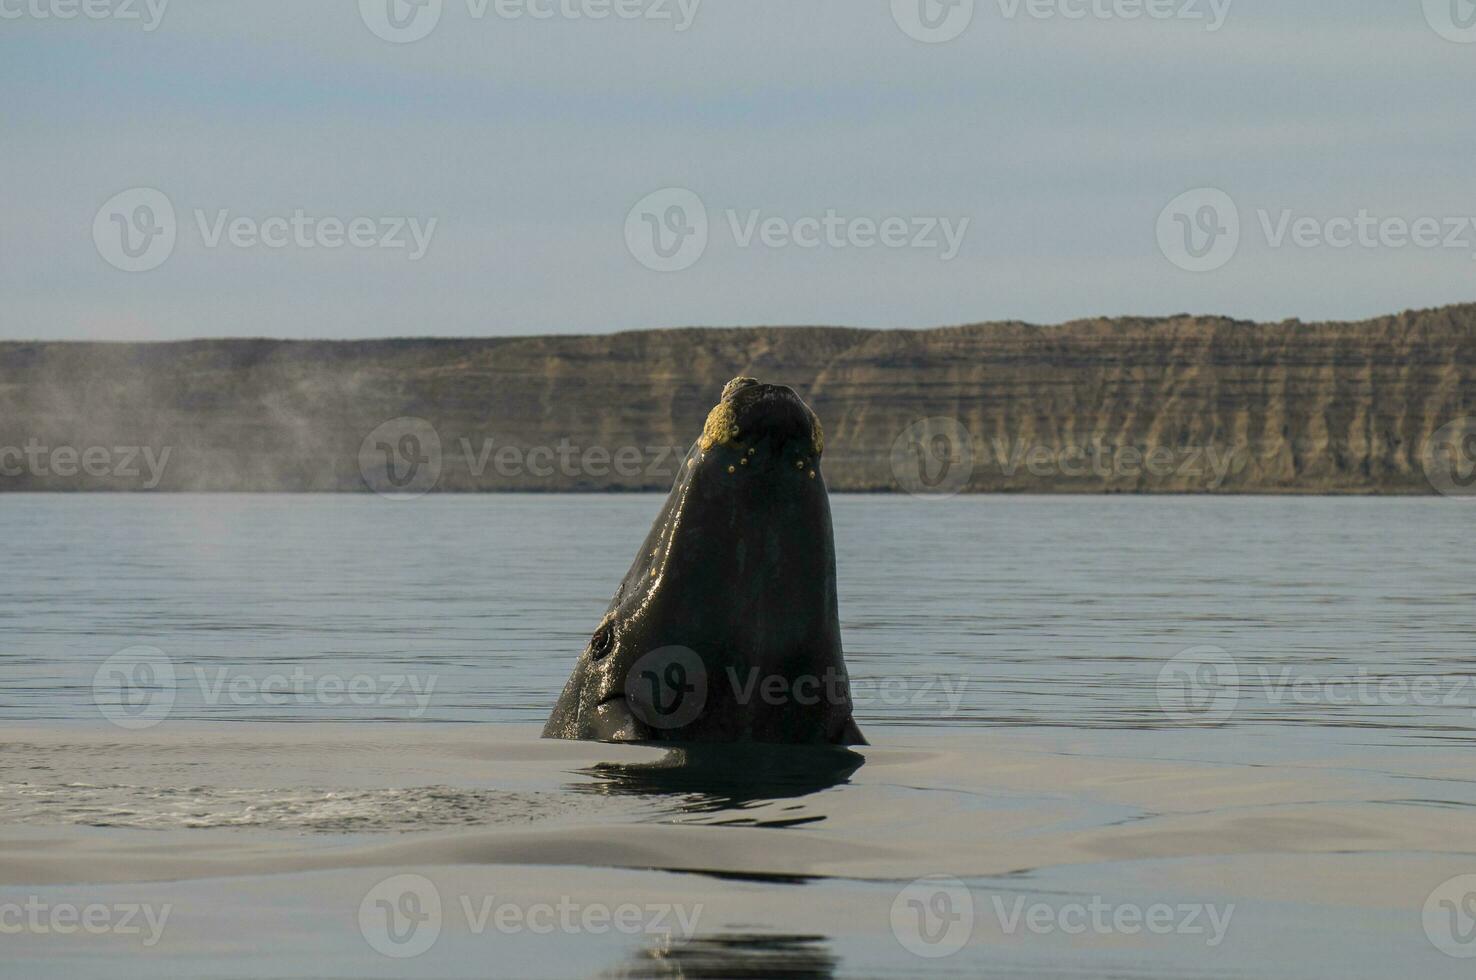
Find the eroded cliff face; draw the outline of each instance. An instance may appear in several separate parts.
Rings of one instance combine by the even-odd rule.
[[[961,489],[974,492],[1430,492],[1421,451],[1441,427],[1476,414],[1476,305],[1407,313],[1359,323],[1261,324],[1209,318],[1091,320],[1047,328],[1008,322],[919,331],[869,331],[828,328],[685,329],[596,336],[343,342],[203,341],[172,344],[11,343],[0,345],[0,490],[127,490],[356,491],[404,478],[413,462],[439,491],[666,489],[725,381],[741,373],[792,385],[812,404],[827,428],[826,477],[833,490]],[[408,417],[424,421],[379,429],[384,422]]]

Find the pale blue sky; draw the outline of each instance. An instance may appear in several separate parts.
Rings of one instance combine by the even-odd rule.
[[[37,19],[30,9],[67,0],[0,0],[0,57],[0,337],[117,340],[213,336],[346,337],[590,332],[683,325],[819,324],[920,327],[1003,318],[1051,323],[1084,316],[1194,312],[1257,318],[1349,318],[1476,299],[1476,45],[1445,39],[1425,8],[1447,2],[1458,19],[1471,0],[1233,0],[1220,31],[1200,20],[1040,19],[1001,13],[1010,0],[979,0],[966,31],[944,44],[919,43],[899,28],[889,0],[703,0],[685,32],[666,21],[475,18],[467,0],[445,0],[435,30],[415,43],[391,44],[372,33],[355,0],[171,0],[155,31],[134,20]],[[809,216],[968,220],[957,257],[945,262],[937,249],[743,246],[731,230],[727,210],[793,221]],[[425,257],[413,262],[405,249],[211,246],[196,218],[291,216],[297,208],[315,217],[436,220]],[[1323,222],[1365,210],[1376,217],[1470,222],[1455,248],[1271,246],[1258,215],[1285,210]],[[651,272],[626,247],[626,218],[636,201],[667,186],[695,191],[711,219],[707,250],[682,272]],[[1244,227],[1235,256],[1212,272],[1189,273],[1167,259],[1158,242],[1159,213],[1184,190],[1222,189],[1236,204]],[[103,202],[135,186],[161,190],[177,212],[177,242],[159,267],[131,274],[108,264],[93,236]]]

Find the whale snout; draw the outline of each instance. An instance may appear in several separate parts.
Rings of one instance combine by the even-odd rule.
[[[816,418],[814,414],[793,390],[787,386],[763,384],[744,391],[737,404],[737,417],[740,430],[747,433],[752,441],[767,439],[777,448],[795,440],[811,448],[815,443]]]
[[[748,460],[755,462],[784,459],[799,469],[811,469],[817,464],[824,447],[823,433],[817,416],[792,388],[781,384],[765,384],[750,378],[736,378],[724,388],[722,399],[709,415],[700,446],[705,453],[720,448],[737,453],[739,461]]]

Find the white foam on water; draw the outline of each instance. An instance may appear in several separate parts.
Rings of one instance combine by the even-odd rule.
[[[318,832],[391,832],[530,823],[578,808],[578,800],[551,794],[433,786],[402,788],[351,789],[190,787],[156,787],[120,784],[0,782],[0,823],[38,825],[64,823],[89,826],[165,830],[192,828],[240,828]]]

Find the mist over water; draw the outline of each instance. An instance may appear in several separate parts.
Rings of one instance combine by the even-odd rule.
[[[833,499],[842,625],[860,724],[869,733],[900,725],[940,731],[1007,726],[1099,729],[1203,727],[1253,736],[1297,733],[1344,746],[1472,739],[1476,693],[1470,662],[1474,590],[1455,550],[1439,532],[1465,515],[1460,503],[1441,499],[990,497],[945,500],[838,496]],[[0,718],[102,721],[109,698],[93,681],[109,655],[139,646],[161,651],[175,673],[168,720],[542,722],[660,504],[657,496],[434,496],[398,503],[369,496],[13,495],[0,511],[9,560],[0,567],[4,638],[0,643]]]

